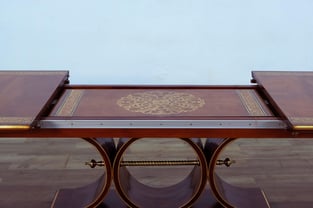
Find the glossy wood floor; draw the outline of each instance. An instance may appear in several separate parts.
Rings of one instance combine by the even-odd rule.
[[[94,148],[81,139],[8,139],[0,138],[0,208],[18,207],[29,208],[49,208],[56,191],[60,188],[78,187],[91,182],[102,172],[103,168],[91,169],[83,164],[93,158],[101,159]],[[222,178],[233,184],[250,187],[261,187],[266,194],[272,208],[298,208],[313,207],[313,139],[240,139],[227,146],[220,158],[230,157],[237,162],[230,167],[217,167],[217,171]],[[140,158],[151,159],[155,158],[160,159],[191,159],[195,156],[186,145],[179,140],[159,139],[142,141],[131,147],[127,153],[127,158],[132,159]],[[162,186],[166,184],[175,183],[188,173],[191,167],[179,168],[159,168],[158,170],[140,167],[134,167],[130,171],[144,183],[154,186]]]

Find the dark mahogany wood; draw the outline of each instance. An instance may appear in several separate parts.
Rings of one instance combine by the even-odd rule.
[[[247,189],[233,186],[225,182],[215,173],[214,168],[220,152],[232,139],[208,139],[204,149],[191,139],[182,139],[195,148],[201,166],[195,166],[192,172],[181,182],[172,186],[157,189],[146,186],[135,179],[124,166],[120,166],[124,152],[130,144],[138,138],[206,138],[210,137],[225,138],[313,138],[313,72],[253,72],[253,78],[257,85],[245,86],[145,86],[65,85],[68,81],[68,72],[64,71],[51,72],[47,71],[1,71],[0,76],[0,137],[19,137],[88,138],[85,140],[94,145],[103,157],[106,171],[97,181],[87,186],[74,189],[63,189],[58,191],[54,201],[52,207],[123,207],[127,206],[132,207],[188,207],[192,206],[198,208],[211,207],[269,208],[266,198],[259,188]],[[75,121],[83,121],[90,122],[103,120],[110,121],[133,121],[138,120],[149,122],[158,120],[167,121],[180,121],[187,120],[200,121],[204,120],[231,121],[241,121],[245,120],[257,123],[265,121],[280,121],[283,127],[258,129],[247,126],[232,128],[228,126],[192,128],[172,126],[166,127],[155,126],[130,128],[129,126],[115,127],[106,126],[101,128],[81,126],[77,128],[65,127],[58,128],[44,127],[43,121],[70,121],[73,126]],[[116,150],[112,139],[99,140],[102,137],[134,138],[120,143]],[[116,186],[116,191],[108,189],[113,179]],[[211,187],[206,189],[205,185],[208,180]],[[290,129],[283,124],[287,119]]]
[[[117,119],[121,118],[136,119],[140,118],[153,119],[182,119],[180,118],[198,119],[210,117],[233,117],[233,119],[240,119],[243,117],[271,117],[273,115],[254,89],[240,89],[227,88],[217,89],[211,88],[205,89],[200,89],[154,88],[138,89],[134,88],[122,89],[74,89],[66,90],[55,108],[49,116],[58,117],[62,117],[65,119],[73,119],[77,118],[86,119],[101,119],[112,118]],[[148,108],[146,112],[130,111],[117,104],[122,99],[128,96],[143,96],[139,99],[145,100],[144,93],[150,93],[152,97],[155,93],[181,94],[194,96],[194,99],[200,99],[203,103],[193,110],[179,113],[158,114],[149,113]],[[67,107],[70,102],[71,106]]]
[[[295,130],[313,130],[313,72],[311,71],[294,72],[286,71],[275,71],[271,72],[253,71],[252,74],[254,80],[263,90],[271,104],[279,113],[283,118],[287,119],[288,122],[291,128]]]
[[[313,132],[296,132],[285,130],[277,129],[169,129],[162,129],[161,131],[158,129],[142,129],[137,129],[56,129],[37,129],[26,131],[21,132],[21,131],[4,130],[0,132],[1,137],[6,137],[41,138],[49,137],[50,138],[66,138],[89,137],[101,137],[105,136],[112,137],[155,137],[162,138],[195,137],[204,137],[208,136],[217,137],[249,138],[251,138],[313,138]]]
[[[64,84],[68,82],[68,71],[0,71],[0,128],[8,128],[15,129],[22,128],[29,128],[34,126],[36,121],[41,118],[42,114],[49,108],[51,107],[52,101],[56,99]]]

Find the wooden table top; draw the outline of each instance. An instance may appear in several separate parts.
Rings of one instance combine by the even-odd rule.
[[[27,129],[33,126],[36,120],[38,120],[41,114],[50,104],[56,94],[64,84],[68,77],[68,71],[0,71],[0,129],[6,129],[10,128],[17,129]]]
[[[118,89],[101,88],[95,89],[69,89],[65,91],[59,102],[49,116],[58,117],[65,119],[160,119],[205,119],[216,117],[238,119],[249,118],[256,119],[256,117],[269,117],[273,116],[272,112],[268,108],[257,93],[255,89],[250,88],[226,89],[204,88],[200,89],[160,88],[153,88],[137,89],[129,87],[130,88]]]
[[[257,85],[237,86],[128,86],[84,85],[67,85],[68,71],[0,71],[0,118],[1,136],[21,136],[14,130],[21,129],[28,129],[32,126],[32,131],[23,132],[23,136],[87,137],[111,136],[116,137],[124,136],[139,137],[145,136],[156,137],[191,137],[196,136],[205,137],[209,135],[217,137],[295,137],[312,137],[313,131],[313,111],[311,107],[313,103],[313,72],[253,72],[252,76]]]
[[[313,72],[305,71],[300,72],[280,71],[267,72],[261,71],[256,71],[251,73],[256,82],[260,87],[266,95],[271,104],[276,110],[282,118],[286,119],[290,127],[295,130],[313,130]]]

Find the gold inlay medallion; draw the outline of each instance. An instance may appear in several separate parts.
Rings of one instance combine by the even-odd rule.
[[[189,93],[173,91],[161,90],[148,91],[130,94],[124,97],[120,98],[117,102],[119,106],[129,111],[134,112],[139,112],[145,114],[156,115],[160,115],[179,114],[185,112],[191,112],[196,110],[200,108],[205,105],[205,101],[201,98]]]

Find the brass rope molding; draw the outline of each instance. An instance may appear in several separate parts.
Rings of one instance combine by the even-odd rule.
[[[120,162],[120,166],[200,166],[200,161],[198,160],[151,160],[139,161],[135,160],[132,160],[128,161],[122,161]],[[104,162],[102,161],[97,161],[93,159],[89,162],[85,162],[85,165],[87,165],[91,167],[91,168],[95,168],[97,166],[105,166]],[[228,167],[232,164],[235,163],[235,160],[232,160],[228,158],[227,158],[223,160],[218,160],[216,161],[216,165],[224,165]]]
[[[200,164],[199,160],[165,160],[163,161],[158,160],[154,161],[121,161],[120,166],[180,166],[195,165],[199,166]]]

